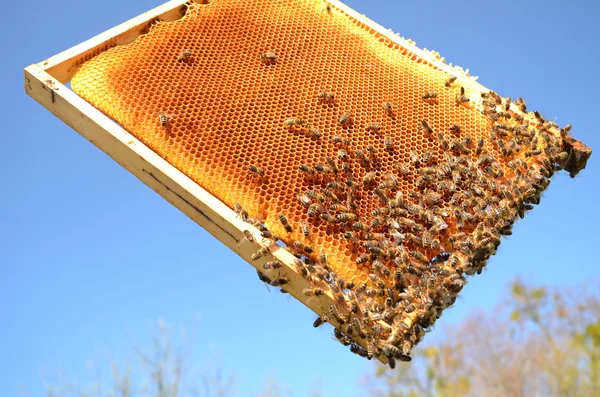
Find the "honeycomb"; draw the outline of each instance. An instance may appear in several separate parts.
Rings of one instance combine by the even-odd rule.
[[[376,354],[408,361],[410,352],[466,283],[466,275],[478,274],[497,249],[502,235],[510,234],[513,222],[536,204],[555,170],[586,161],[569,146],[569,126],[560,128],[537,113],[527,112],[524,101],[499,97],[495,92],[478,90],[464,73],[452,75],[322,0],[214,0],[207,4],[190,3],[182,20],[154,23],[148,33],[128,45],[112,48],[83,64],[70,83],[74,91],[121,125],[158,154],[274,239],[282,242],[298,257],[297,268],[314,288],[305,291],[307,297],[329,291],[338,303],[316,321],[320,323],[333,316],[340,325],[335,335],[354,352],[369,358]],[[356,337],[367,338],[366,348],[353,343]],[[276,286],[284,281],[261,278]]]

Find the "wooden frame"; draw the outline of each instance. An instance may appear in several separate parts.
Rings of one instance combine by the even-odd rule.
[[[25,92],[108,155],[248,262],[268,276],[277,275],[261,268],[270,255],[258,261],[251,261],[251,255],[265,244],[258,230],[243,221],[229,208],[143,144],[137,139],[64,85],[69,82],[81,64],[109,48],[130,43],[148,31],[154,21],[172,21],[184,16],[187,0],[172,0],[63,52],[25,68]],[[354,11],[336,0],[324,0],[333,7],[333,12],[340,12],[373,33],[374,39],[384,37],[399,45],[418,62],[424,62],[458,77],[458,82],[472,93],[488,91],[460,68],[447,65],[437,53],[417,48],[412,41],[404,39]],[[309,287],[308,282],[298,274],[293,262],[294,258],[287,250],[271,243],[271,254],[283,263],[290,282],[285,287],[286,291],[319,315],[324,313],[334,301],[331,295],[308,298],[302,293],[303,289]],[[244,236],[244,231],[250,231],[255,237],[255,242],[248,242]],[[387,362],[385,356],[378,356],[379,361]],[[361,345],[365,346],[365,340],[357,340]],[[473,105],[479,106],[477,99]],[[333,325],[338,326],[332,318]]]

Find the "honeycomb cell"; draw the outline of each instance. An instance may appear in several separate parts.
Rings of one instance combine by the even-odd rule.
[[[112,48],[83,64],[71,82],[73,90],[123,126],[141,141],[233,209],[238,204],[311,267],[306,276],[313,285],[330,289],[343,316],[358,317],[368,331],[383,320],[385,332],[371,333],[379,352],[385,344],[418,343],[442,310],[453,304],[464,283],[463,275],[478,274],[498,248],[501,235],[510,234],[513,223],[535,204],[557,165],[564,164],[563,140],[554,125],[519,111],[518,105],[489,92],[460,87],[465,75],[448,85],[449,74],[336,9],[326,12],[322,0],[213,0],[207,5],[191,4],[182,20],[155,23],[148,33],[129,45]],[[319,101],[321,92],[334,93],[333,101]],[[350,341],[356,336],[342,326],[341,331]],[[367,129],[368,123],[380,123],[381,131]],[[376,173],[371,183],[362,182],[368,172]],[[301,233],[303,223],[311,226],[307,238]],[[415,304],[414,314],[405,314],[407,304]],[[354,285],[339,289],[339,279]],[[265,171],[251,175],[249,165]],[[280,213],[288,220],[289,228],[279,220]],[[360,310],[351,311],[354,299]],[[181,61],[183,51],[192,55]],[[304,206],[298,195],[310,201]]]

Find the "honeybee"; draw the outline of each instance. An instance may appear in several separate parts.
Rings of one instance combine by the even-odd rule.
[[[572,128],[572,125],[568,124],[562,128],[560,129],[560,133],[562,137],[566,137],[569,133]]]
[[[310,297],[324,295],[325,293],[325,291],[321,288],[306,288],[303,290],[303,294]]]
[[[334,101],[335,95],[334,93],[326,92],[320,92],[317,96],[318,100],[324,103],[331,103]]]
[[[460,125],[456,124],[452,124],[449,126],[449,130],[452,132],[456,133],[460,133],[461,129]]]
[[[340,325],[344,325],[346,322],[342,316],[340,314],[338,310],[335,306],[336,305],[331,304],[329,308],[329,311],[332,316],[333,317],[337,320]]]
[[[321,193],[326,197],[330,199],[335,202],[339,202],[340,201],[339,198],[330,190],[325,188],[321,190]]]
[[[311,217],[315,216],[325,211],[325,208],[322,206],[318,204],[312,204],[308,209],[308,216]]]
[[[345,149],[341,149],[339,150],[338,151],[338,156],[342,161],[347,159],[347,151]]]
[[[476,149],[476,154],[479,155],[481,154],[484,142],[484,140],[483,138],[479,138]]]
[[[292,228],[287,219],[283,214],[279,214],[278,217],[278,218],[280,222],[284,227],[286,231],[286,232],[291,233],[293,229]]]
[[[376,173],[372,171],[367,173],[366,173],[362,181],[364,185],[368,185],[372,183],[374,180],[376,176]]]
[[[306,208],[310,207],[311,203],[311,199],[306,195],[301,193],[298,193],[296,196],[301,205]]]
[[[342,212],[335,216],[336,221],[341,222],[349,222],[356,221],[357,219],[357,215],[352,213]]]
[[[386,134],[384,138],[384,146],[385,150],[390,151],[393,149],[393,143],[391,135],[387,134]]]
[[[460,96],[457,95],[455,102],[457,106],[463,103],[470,102],[470,99],[465,95],[465,91],[464,87],[461,87],[461,89]]]
[[[519,108],[521,111],[521,112],[525,113],[527,110],[526,104],[525,103],[523,99],[524,98],[518,97],[515,103]]]
[[[349,211],[348,207],[346,205],[339,203],[333,203],[329,208],[330,211],[338,212],[341,211]]]
[[[427,134],[425,135],[429,135],[433,134],[433,131],[427,122],[428,121],[422,120],[421,119],[421,123],[420,121],[423,131]]]
[[[234,210],[239,217],[244,221],[247,221],[248,219],[248,212],[243,209],[239,203],[235,203],[234,206]]]
[[[258,176],[262,178],[264,178],[265,174],[265,172],[262,168],[252,165],[248,167],[248,170],[253,174]]]
[[[164,127],[168,125],[169,121],[175,118],[177,116],[170,114],[168,114],[164,112],[159,112],[158,115],[159,121],[162,127],[163,126]]]
[[[312,199],[317,200],[321,202],[323,202],[327,199],[323,195],[315,191],[311,190],[306,190],[305,193],[305,195]]]
[[[192,52],[189,50],[185,50],[181,52],[180,52],[178,56],[178,62],[187,62],[191,59],[192,55]]]
[[[254,238],[252,234],[249,230],[244,230],[243,233],[245,237],[245,239],[249,242],[254,242]]]
[[[370,131],[379,132],[381,129],[381,124],[380,124],[376,122],[371,122],[373,123],[368,123],[365,125],[366,129]]]
[[[544,119],[538,111],[533,111],[535,117],[539,122],[543,123],[545,121]]]
[[[310,232],[310,228],[309,224],[303,221],[301,221],[301,230],[304,236],[307,237],[309,236]]]
[[[427,100],[433,99],[437,98],[438,94],[434,92],[427,92],[422,95],[422,99]]]
[[[299,166],[299,170],[306,174],[307,175],[311,176],[314,172],[314,171],[311,166],[305,165],[304,164]]]
[[[284,274],[284,276],[278,275],[277,277],[271,280],[270,285],[275,287],[280,286],[287,284],[288,284],[289,280]]]
[[[264,264],[263,263],[263,268],[266,270],[277,269],[282,267],[282,263],[276,260],[275,261],[271,261]]]
[[[325,159],[331,169],[334,173],[338,173],[339,171],[335,162],[332,157],[327,156]]]
[[[320,138],[322,134],[321,133],[318,129],[309,126],[308,129],[308,135],[313,138],[318,139]]]
[[[318,327],[327,322],[328,322],[328,317],[326,314],[322,314],[324,315],[318,317],[313,323],[313,327],[317,328]]]
[[[294,126],[301,126],[305,124],[304,120],[297,118],[289,118],[284,121],[284,126],[289,127],[287,128]]]
[[[275,63],[278,57],[272,52],[269,51],[260,55],[260,57],[264,64],[270,65]]]
[[[264,247],[252,254],[251,258],[254,262],[255,261],[264,256],[269,254],[271,252],[269,247]]]
[[[360,150],[355,150],[354,153],[360,160],[363,164],[368,165],[370,164],[370,159]]]
[[[332,137],[331,140],[334,144],[337,144],[344,143],[344,138],[342,136],[336,135]]]
[[[324,221],[334,223],[335,221],[335,219],[330,214],[326,213],[320,213],[319,216],[320,219]],[[310,214],[309,215],[310,217]]]
[[[411,162],[413,163],[415,167],[418,167],[420,164],[420,159],[418,155],[415,151],[410,151],[410,154],[409,154]]]
[[[455,76],[451,76],[444,82],[445,87],[449,87],[456,81],[457,77]]]
[[[382,106],[384,111],[389,114],[390,113],[392,112],[392,104],[389,102],[383,102]]]
[[[349,113],[344,113],[343,115],[339,117],[338,122],[340,125],[345,126],[349,124],[351,120],[351,113],[347,112]]]

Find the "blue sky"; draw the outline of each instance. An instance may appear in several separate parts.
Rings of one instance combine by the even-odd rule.
[[[70,47],[158,5],[161,1],[131,2],[107,0],[101,2],[33,1],[25,8],[13,1],[4,6],[6,18],[0,28],[3,55],[0,70],[3,79],[1,144],[0,251],[0,396],[16,396],[18,387],[24,387],[31,396],[43,395],[42,375],[51,380],[61,371],[73,382],[85,384],[94,379],[88,364],[106,364],[106,352],[121,358],[132,345],[149,345],[152,327],[160,319],[195,332],[191,359],[201,367],[207,358],[218,354],[223,367],[236,377],[239,396],[256,395],[270,377],[277,379],[296,396],[307,396],[315,383],[321,382],[325,396],[360,395],[357,379],[374,365],[352,355],[330,338],[331,328],[312,329],[313,314],[301,304],[258,283],[254,269],[25,94],[22,84],[23,68]],[[508,97],[524,96],[529,107],[562,124],[574,124],[572,134],[594,149],[599,146],[598,97],[600,86],[597,63],[600,50],[600,4],[592,1],[530,1],[508,0],[495,4],[477,1],[452,1],[406,2],[347,0],[347,4],[380,24],[416,41],[418,46],[438,50],[448,61],[470,69],[484,85]],[[566,286],[600,278],[598,251],[600,216],[593,198],[600,190],[600,173],[595,154],[586,169],[574,180],[558,173],[538,207],[516,225],[513,236],[506,239],[484,273],[465,286],[460,301],[439,320],[437,333],[476,308],[490,308],[502,298],[508,282],[518,275],[540,284]],[[425,339],[436,339],[436,330]]]

